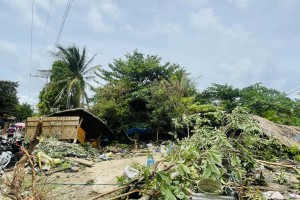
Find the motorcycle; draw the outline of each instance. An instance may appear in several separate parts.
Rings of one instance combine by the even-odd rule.
[[[4,139],[6,138],[0,138],[0,178],[3,174],[3,171],[6,167],[16,163],[24,154],[24,153],[21,149],[22,144],[24,140],[24,138],[16,137],[11,137],[11,138]]]

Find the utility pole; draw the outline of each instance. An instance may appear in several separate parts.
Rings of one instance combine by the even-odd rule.
[[[49,79],[51,75],[51,70],[37,70],[37,71],[36,75],[34,75],[30,74],[31,77],[41,78],[45,78],[46,80],[46,84],[49,83],[50,80]]]

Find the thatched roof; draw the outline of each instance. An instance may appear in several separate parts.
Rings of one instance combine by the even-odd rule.
[[[78,116],[82,119],[83,119],[81,126],[82,129],[87,133],[86,136],[88,138],[98,138],[99,136],[99,132],[105,133],[106,134],[101,137],[106,137],[110,139],[110,140],[113,139],[113,134],[111,130],[104,121],[99,118],[88,111],[82,108],[75,108],[77,109],[72,109],[68,110],[60,111],[47,115],[47,117],[60,116]]]
[[[266,119],[259,116],[253,115],[252,114],[253,119],[258,122],[259,125],[264,134],[268,136],[269,138],[273,138],[277,139],[283,144],[289,147],[293,146],[296,144],[300,149],[300,141],[299,137],[300,133],[300,127],[298,126],[288,126],[276,124]]]

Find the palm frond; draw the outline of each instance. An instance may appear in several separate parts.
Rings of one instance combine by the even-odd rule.
[[[85,73],[86,70],[89,65],[93,60],[97,54],[94,54],[90,60],[86,63],[85,64],[82,68],[81,71],[83,73]]]
[[[63,95],[64,94],[66,89],[68,85],[65,85],[56,97],[55,100],[54,104],[51,106],[54,107],[58,102],[59,104],[59,102],[61,99]]]

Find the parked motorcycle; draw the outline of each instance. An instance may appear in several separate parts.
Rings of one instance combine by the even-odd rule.
[[[24,138],[16,137],[12,137],[7,139],[3,138],[0,138],[0,177],[2,176],[3,172],[4,169],[8,166],[12,164],[14,164],[22,157],[24,153],[21,149],[20,147],[21,147],[24,140]]]

